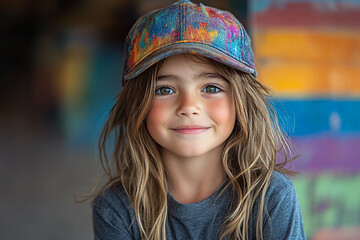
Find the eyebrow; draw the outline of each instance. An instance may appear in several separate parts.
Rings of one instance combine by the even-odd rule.
[[[194,75],[193,79],[197,80],[198,79],[210,78],[211,79],[219,79],[227,82],[223,77],[216,73],[212,72],[201,72],[199,73]],[[173,74],[164,74],[166,75],[162,75],[158,76],[157,81],[172,80],[179,81],[182,79],[178,76]]]
[[[167,75],[162,75],[157,77],[157,81],[170,80],[174,80],[179,81],[180,79],[177,75],[169,74],[165,74]]]

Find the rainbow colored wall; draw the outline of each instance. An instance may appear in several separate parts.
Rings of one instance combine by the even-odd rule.
[[[287,130],[293,140],[295,151],[301,155],[294,162],[294,168],[301,173],[293,179],[297,190],[302,210],[305,230],[308,238],[316,240],[347,239],[360,239],[360,45],[360,1],[354,0],[292,0],[258,0],[250,1],[251,25],[256,63],[260,80],[272,88],[275,93],[274,102],[287,113],[278,112],[290,127]]]

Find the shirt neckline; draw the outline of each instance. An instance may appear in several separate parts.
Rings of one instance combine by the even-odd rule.
[[[171,215],[180,216],[188,218],[192,218],[196,217],[197,218],[202,215],[207,215],[211,212],[216,210],[228,201],[225,200],[230,197],[231,194],[230,187],[223,192],[219,197],[219,195],[228,183],[228,179],[226,179],[224,183],[209,197],[201,201],[196,203],[186,204],[178,202],[168,191],[168,200],[169,212]]]

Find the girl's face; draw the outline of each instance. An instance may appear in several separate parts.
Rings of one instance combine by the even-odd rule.
[[[158,74],[155,95],[150,110],[146,119],[147,128],[152,138],[162,147],[161,151],[167,151],[167,154],[173,154],[179,157],[197,157],[222,151],[224,142],[230,135],[233,129],[235,122],[235,112],[233,100],[231,94],[230,83],[225,80],[216,72],[215,67],[211,64],[193,57],[181,54],[172,56],[166,59]]]

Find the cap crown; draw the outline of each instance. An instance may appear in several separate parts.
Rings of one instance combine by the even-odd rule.
[[[251,48],[251,41],[243,26],[231,13],[202,5],[195,4],[187,0],[181,0],[165,8],[152,11],[139,18],[130,31],[126,39],[125,50],[124,80],[131,79],[159,60],[178,53],[197,53],[231,66],[243,71],[248,72],[255,76],[257,75],[254,64],[254,59],[253,52]]]

